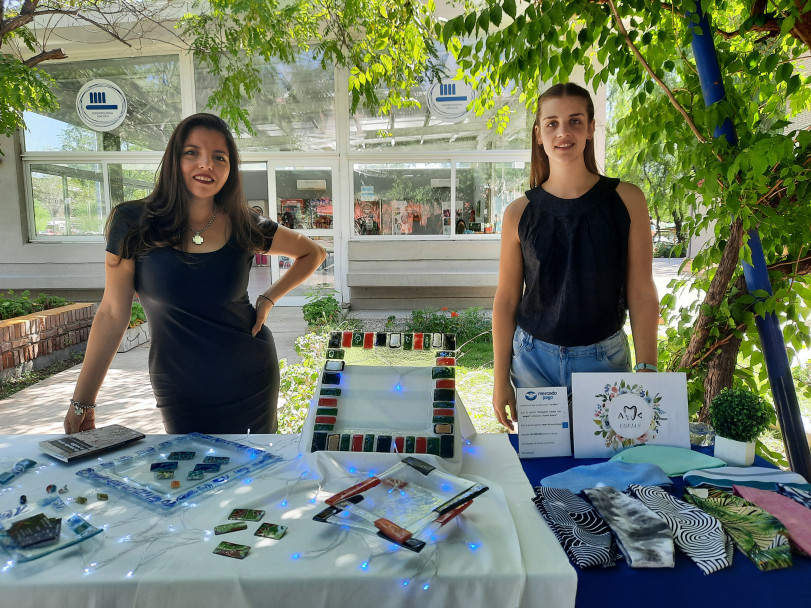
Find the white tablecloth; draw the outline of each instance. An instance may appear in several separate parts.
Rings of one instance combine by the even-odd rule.
[[[54,608],[97,606],[106,608],[170,606],[174,608],[209,606],[245,607],[262,606],[307,608],[324,607],[503,607],[574,606],[576,575],[552,533],[542,521],[531,501],[533,492],[505,435],[478,435],[465,447],[461,475],[487,484],[491,489],[476,499],[468,511],[437,534],[440,540],[416,554],[371,536],[312,521],[330,495],[367,476],[363,470],[342,478],[318,479],[298,454],[298,436],[270,435],[233,439],[281,454],[286,461],[200,499],[194,507],[165,512],[138,504],[110,489],[93,486],[74,472],[94,464],[93,460],[65,466],[40,453],[37,444],[49,435],[0,436],[0,461],[6,464],[28,456],[40,465],[0,489],[0,512],[15,507],[23,493],[31,500],[42,498],[49,483],[70,488],[63,496],[71,509],[105,531],[79,544],[28,563],[0,563],[0,606]],[[212,530],[235,508],[265,509],[263,522],[280,523],[290,528],[282,540],[253,537],[254,525],[243,531],[215,537]],[[211,553],[221,540],[252,546],[247,558],[239,561]],[[167,439],[157,435],[103,456],[107,460]],[[107,492],[109,501],[96,500],[96,491]],[[79,495],[90,499],[84,506],[72,500]]]

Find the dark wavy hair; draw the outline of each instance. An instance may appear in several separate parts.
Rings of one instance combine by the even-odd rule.
[[[184,145],[191,130],[198,127],[221,133],[226,141],[230,167],[229,178],[215,197],[215,206],[230,218],[232,233],[241,249],[258,252],[265,248],[268,239],[259,228],[255,215],[246,205],[239,168],[239,155],[234,139],[226,122],[216,115],[205,113],[199,113],[189,116],[180,122],[170,137],[160,165],[154,190],[145,198],[131,203],[142,206],[139,219],[122,240],[118,255],[123,258],[131,258],[156,248],[167,247],[178,247],[184,243],[184,234],[188,227],[188,206],[189,194],[184,182],[180,166],[180,161]],[[106,231],[109,232],[116,210],[114,209],[107,221]]]
[[[532,137],[530,177],[530,189],[539,186],[549,178],[550,168],[548,156],[541,145],[537,143],[536,134],[536,127],[540,130],[540,115],[543,102],[549,98],[578,97],[586,102],[587,115],[589,124],[594,120],[595,111],[593,102],[588,91],[579,85],[570,82],[554,85],[542,93],[538,98],[535,119],[532,132]],[[595,155],[593,137],[586,142],[584,153],[584,159],[586,167],[591,173],[599,175]]]

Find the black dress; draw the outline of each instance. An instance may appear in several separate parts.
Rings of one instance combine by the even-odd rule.
[[[167,433],[186,433],[194,431],[206,433],[274,433],[277,427],[276,410],[279,386],[279,367],[273,336],[265,325],[255,337],[250,334],[256,318],[256,311],[249,299],[247,288],[253,252],[240,249],[233,236],[223,248],[209,253],[182,252],[173,248],[154,249],[136,257],[135,288],[148,318],[151,336],[149,359],[150,379]],[[121,239],[137,221],[142,208],[139,204],[125,203],[116,207],[106,250],[118,255]],[[267,234],[268,249],[278,224],[265,219],[262,227]]]

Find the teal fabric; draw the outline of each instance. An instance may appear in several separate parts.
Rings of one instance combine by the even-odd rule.
[[[711,456],[685,448],[654,445],[643,445],[627,449],[614,456],[609,460],[630,463],[646,463],[658,466],[669,476],[680,476],[691,470],[700,470],[727,466],[725,462]]]
[[[685,473],[684,478],[685,485],[697,487],[716,487],[731,491],[733,485],[754,487],[766,490],[775,490],[775,484],[781,483],[793,486],[806,491],[811,489],[804,478],[799,474],[789,471],[783,471],[773,468],[751,466],[753,467],[724,467],[708,470],[692,470]]]

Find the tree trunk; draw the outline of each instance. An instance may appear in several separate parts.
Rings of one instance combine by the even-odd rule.
[[[704,401],[698,413],[698,420],[702,422],[709,422],[708,413],[708,407],[712,400],[721,390],[732,386],[734,372],[736,365],[741,339],[732,336],[730,340],[713,353],[708,364],[708,371],[704,383]]]
[[[703,304],[714,308],[720,305],[726,296],[729,283],[739,263],[738,255],[742,242],[743,230],[741,221],[737,220],[730,226],[730,234],[723,251],[721,261],[716,270],[704,300]],[[702,305],[689,343],[682,357],[679,367],[683,369],[692,367],[696,359],[705,348],[709,335],[712,318],[703,310],[704,306]]]

